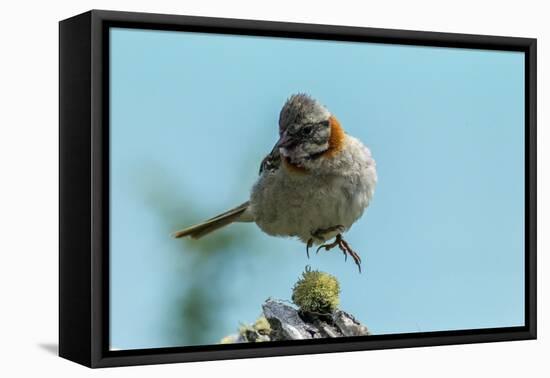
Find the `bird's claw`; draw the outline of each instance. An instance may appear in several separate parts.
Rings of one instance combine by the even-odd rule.
[[[337,245],[337,242],[332,242],[334,243],[324,244],[320,245],[316,250],[316,254],[318,254],[320,250],[324,248],[326,252],[333,248]]]
[[[313,240],[314,239],[310,238],[307,243],[306,248],[306,252],[308,260],[310,258],[309,249],[310,248],[311,248],[313,244]]]
[[[360,257],[351,247],[344,239],[340,238],[340,243],[338,244],[339,248],[343,251],[347,261],[347,254],[351,255],[355,263],[358,267],[359,272],[361,273],[361,259]]]
[[[338,246],[344,255],[346,261],[347,261],[348,253],[352,257],[355,263],[358,267],[360,274],[361,272],[361,258],[342,237],[341,234],[338,234],[334,242],[327,244],[323,244],[317,248],[316,253],[318,253],[323,247],[327,251],[337,246]]]

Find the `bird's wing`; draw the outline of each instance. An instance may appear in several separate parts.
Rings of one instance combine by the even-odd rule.
[[[276,145],[272,150],[262,161],[260,167],[259,173],[260,175],[265,172],[272,172],[277,170],[280,166],[281,162],[281,158],[280,154],[279,149]]]

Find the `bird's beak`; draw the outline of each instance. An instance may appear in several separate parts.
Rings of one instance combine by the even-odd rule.
[[[277,148],[287,148],[293,146],[295,143],[295,141],[290,137],[286,131],[282,133],[276,145]]]

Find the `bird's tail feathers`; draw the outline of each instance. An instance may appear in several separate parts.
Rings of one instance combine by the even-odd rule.
[[[198,239],[231,223],[238,221],[248,221],[248,219],[243,219],[242,216],[248,208],[249,204],[249,200],[239,206],[218,215],[205,221],[195,225],[176,232],[172,236],[175,238],[179,238],[189,236],[194,239]]]

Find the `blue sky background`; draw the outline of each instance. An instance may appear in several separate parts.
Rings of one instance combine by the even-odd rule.
[[[292,287],[306,265],[336,275],[342,285],[341,308],[355,315],[376,334],[516,326],[524,324],[524,189],[523,185],[524,53],[476,50],[121,29],[111,29],[111,289],[111,348],[126,349],[215,343],[243,323],[252,322],[260,315],[262,302],[270,296],[290,300]],[[321,101],[337,116],[346,130],[370,147],[377,162],[379,181],[372,204],[346,237],[363,258],[363,275],[336,250],[306,259],[304,245],[295,240],[267,237],[253,224],[231,225],[215,239],[192,242],[170,239],[171,232],[244,202],[257,176],[259,163],[276,141],[278,112],[289,94],[306,91]]]

